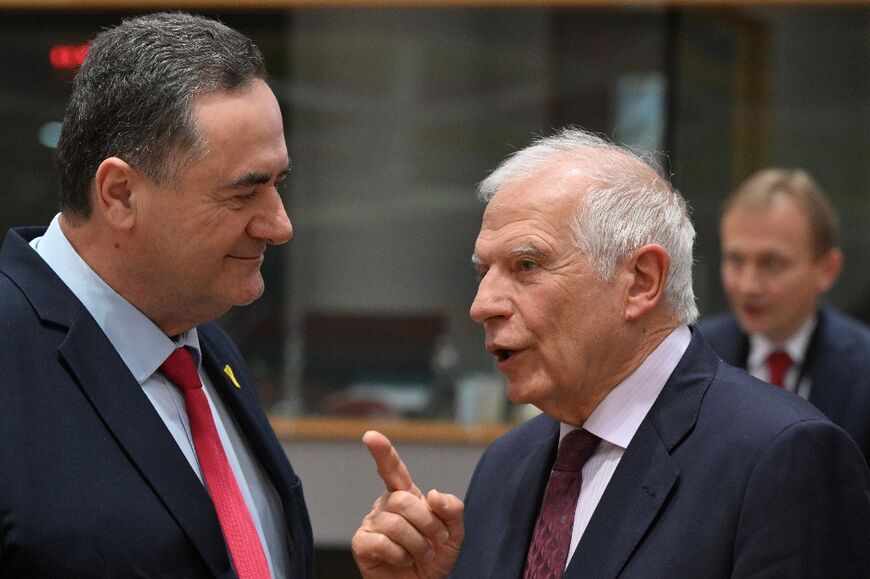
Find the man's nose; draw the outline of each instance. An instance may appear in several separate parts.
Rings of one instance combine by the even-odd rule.
[[[725,271],[726,275],[725,279],[727,291],[744,296],[750,296],[758,294],[763,291],[764,282],[763,277],[758,267],[750,263],[745,263],[737,267],[730,267]]]
[[[279,245],[285,243],[293,237],[293,228],[279,193],[273,186],[265,197],[264,206],[257,216],[252,219],[249,225],[249,233],[252,237],[263,240],[272,245]]]
[[[762,285],[761,276],[759,270],[756,266],[750,264],[741,268],[741,269],[736,277],[736,283],[739,290],[744,293],[751,293],[759,291]]]
[[[491,270],[482,277],[477,292],[470,309],[470,316],[476,323],[483,323],[494,318],[510,316],[512,310],[508,292],[504,282],[495,271]]]

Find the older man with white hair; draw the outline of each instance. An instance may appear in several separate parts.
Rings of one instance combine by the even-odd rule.
[[[866,529],[870,528],[870,474],[854,441],[806,401],[770,386],[720,361],[692,325],[697,315],[691,284],[693,229],[683,199],[652,166],[627,150],[589,133],[571,129],[537,142],[506,160],[480,187],[487,204],[473,258],[481,280],[470,316],[484,326],[487,348],[508,380],[508,395],[513,402],[534,404],[544,412],[498,439],[482,456],[462,505],[456,497],[433,491],[423,496],[387,439],[373,432],[364,437],[387,487],[364,520],[352,543],[363,577],[547,578],[674,577],[865,577],[870,571]]]

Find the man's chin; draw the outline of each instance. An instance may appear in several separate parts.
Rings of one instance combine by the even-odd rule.
[[[738,321],[744,333],[751,334],[766,334],[767,325],[761,315],[746,314],[741,312],[738,316]]]
[[[508,379],[506,393],[507,398],[514,404],[532,404],[533,402],[530,389],[526,385],[514,380]]]
[[[249,305],[258,299],[263,295],[265,289],[262,277],[258,280],[251,280],[246,284],[233,287],[232,296],[229,301],[234,307],[245,306]]]

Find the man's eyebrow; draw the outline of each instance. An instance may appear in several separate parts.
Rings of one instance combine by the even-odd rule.
[[[271,174],[263,172],[252,171],[233,181],[228,187],[232,189],[239,188],[249,187],[268,183],[272,178]],[[276,182],[279,182],[287,177],[290,172],[290,167],[288,166],[276,176]]]
[[[508,255],[512,257],[530,257],[539,259],[543,259],[548,256],[547,252],[537,247],[530,245],[522,245],[508,250]]]
[[[541,260],[546,259],[549,255],[547,252],[533,245],[523,245],[510,249],[506,252],[508,257],[514,258],[521,257],[529,257]],[[484,264],[483,262],[476,252],[472,254],[471,259],[472,265],[478,268],[482,267]]]

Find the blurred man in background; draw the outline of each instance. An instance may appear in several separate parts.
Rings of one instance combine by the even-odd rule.
[[[254,579],[313,576],[312,533],[300,483],[259,404],[254,385],[239,350],[213,321],[234,306],[250,304],[264,292],[260,269],[267,246],[288,242],[293,230],[277,189],[290,170],[281,112],[268,84],[262,54],[248,38],[215,21],[175,12],[131,19],[98,35],[76,77],[58,147],[61,213],[47,227],[10,229],[0,254],[0,575],[5,578],[185,577]]]
[[[699,329],[718,355],[730,364],[744,368],[751,374],[809,400],[835,423],[849,432],[870,461],[870,328],[821,301],[822,297],[833,285],[842,269],[843,257],[838,245],[839,229],[837,218],[826,196],[814,180],[804,170],[764,169],[751,176],[735,190],[724,204],[720,227],[723,285],[732,310],[702,322]]]

